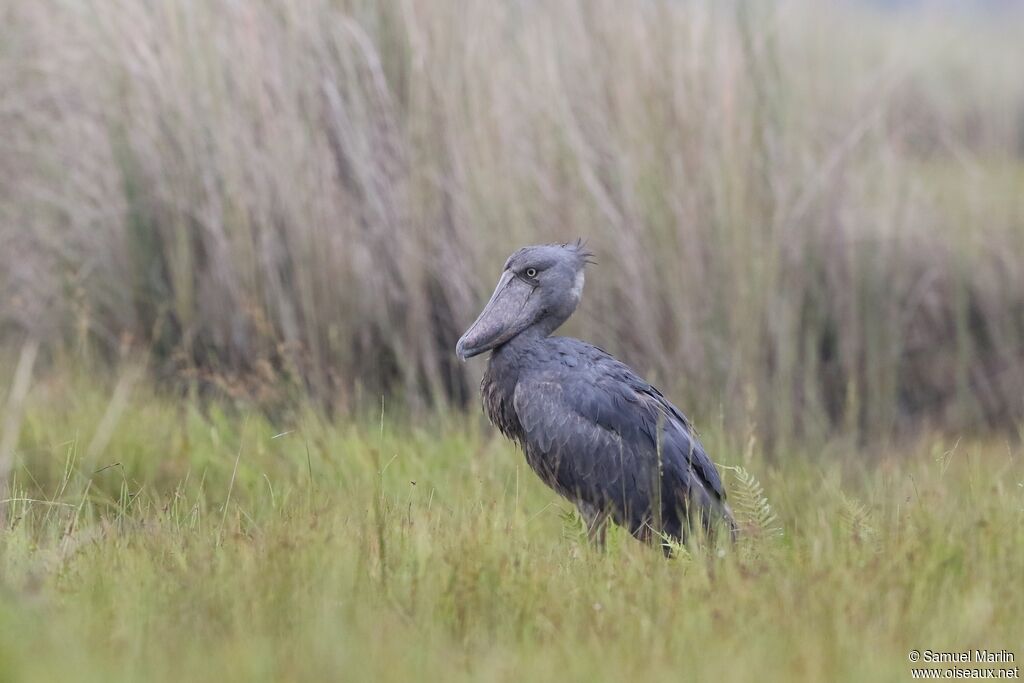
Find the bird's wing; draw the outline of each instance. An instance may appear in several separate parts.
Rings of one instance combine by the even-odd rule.
[[[567,496],[574,496],[599,507],[612,507],[625,522],[637,523],[641,517],[649,519],[656,499],[652,493],[660,494],[663,511],[688,507],[691,500],[706,508],[721,503],[726,495],[717,471],[692,432],[685,417],[659,393],[636,376],[628,367],[594,348],[595,353],[577,368],[553,362],[543,370],[521,378],[514,394],[514,406],[525,434],[528,450],[534,450],[535,467],[542,468],[541,476]],[[654,486],[661,460],[661,490]]]
[[[693,469],[701,482],[713,499],[724,501],[726,496],[725,490],[718,471],[700,442],[690,420],[675,406],[670,402],[653,386],[639,380],[640,386],[634,386],[634,390],[642,397],[641,401],[647,404],[647,410],[652,412],[661,411],[666,417],[662,434],[663,448],[671,453],[678,453],[682,455],[688,467]]]
[[[582,501],[600,509],[613,511],[617,521],[638,528],[649,519],[656,463],[628,437],[602,424],[598,418],[612,408],[610,404],[601,404],[591,397],[582,404],[565,385],[553,377],[535,376],[520,381],[515,391],[514,406],[523,429],[528,460],[543,480],[571,500]]]

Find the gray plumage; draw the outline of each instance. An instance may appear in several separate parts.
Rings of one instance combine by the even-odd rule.
[[[578,244],[544,245],[522,248],[508,259],[494,294],[478,318],[458,342],[457,352],[463,359],[493,350],[481,386],[485,410],[492,423],[524,449],[527,461],[544,482],[579,508],[594,537],[603,542],[604,524],[609,517],[642,541],[660,541],[663,535],[682,542],[697,520],[709,534],[721,521],[736,532],[721,479],[686,416],[657,390],[624,364],[597,347],[576,339],[550,335],[574,312],[582,292],[584,267],[590,255]]]

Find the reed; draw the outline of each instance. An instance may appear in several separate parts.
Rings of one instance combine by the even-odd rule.
[[[887,14],[837,2],[563,2],[546,3],[328,1],[205,3],[178,0],[4,3],[0,27],[0,286],[0,335],[8,340],[40,339],[46,356],[105,361],[141,347],[158,379],[272,403],[299,391],[340,412],[377,404],[384,392],[412,408],[466,404],[475,392],[477,365],[459,366],[451,349],[491,287],[506,253],[524,243],[585,238],[598,257],[581,310],[567,330],[608,348],[653,378],[699,418],[757,430],[772,444],[841,431],[882,434],[927,423],[953,429],[1014,426],[1024,413],[1024,89],[1018,15],[958,16],[923,10]]]

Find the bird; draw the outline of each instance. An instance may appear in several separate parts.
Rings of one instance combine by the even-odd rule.
[[[506,437],[518,443],[532,469],[544,483],[577,507],[591,542],[604,548],[609,519],[642,542],[659,546],[671,556],[673,543],[684,544],[698,528],[710,539],[724,526],[735,540],[737,528],[719,472],[702,445],[690,420],[655,387],[603,349],[575,338],[552,335],[578,308],[585,280],[585,267],[594,260],[582,240],[563,244],[542,244],[520,248],[506,260],[492,297],[456,344],[456,354],[462,361],[491,351],[481,383],[482,403],[489,420]]]

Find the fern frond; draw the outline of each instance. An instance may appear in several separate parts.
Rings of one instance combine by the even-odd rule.
[[[783,531],[776,514],[766,496],[762,485],[752,473],[740,466],[728,468],[732,471],[734,482],[730,495],[733,510],[741,535],[762,538],[778,537],[782,535]]]
[[[689,562],[693,560],[693,556],[688,547],[676,539],[663,532],[658,534],[660,537],[660,544],[663,550],[667,551],[667,554],[671,557],[685,562]]]
[[[588,528],[586,522],[575,507],[561,509],[560,515],[562,524],[562,537],[566,540],[582,544],[586,542],[588,534]]]
[[[871,512],[868,506],[861,502],[840,492],[843,508],[841,517],[845,530],[855,541],[872,545],[877,544],[878,533],[873,523]]]

